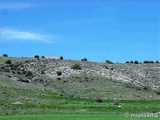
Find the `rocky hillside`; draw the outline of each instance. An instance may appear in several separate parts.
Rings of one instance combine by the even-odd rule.
[[[12,60],[11,58],[11,64],[0,64],[0,73],[1,77],[4,77],[15,81],[33,84],[38,83],[42,84],[45,86],[51,86],[56,88],[61,94],[65,94],[76,97],[86,97],[93,98],[99,95],[100,96],[106,99],[111,99],[117,97],[124,99],[127,95],[128,99],[146,98],[152,95],[157,99],[159,99],[160,89],[160,64],[120,64],[113,64],[101,63],[81,61],[61,60],[46,59],[36,59]],[[127,91],[130,91],[130,98],[128,95]],[[78,66],[80,68],[74,68],[74,65]]]

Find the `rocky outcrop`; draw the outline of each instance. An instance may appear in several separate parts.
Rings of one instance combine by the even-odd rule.
[[[36,60],[31,59],[33,60],[29,60],[13,63],[9,65],[1,65],[0,67],[0,71],[1,75],[5,76],[9,74],[10,78],[14,78],[18,76],[18,81],[24,82],[26,83],[35,82],[33,83],[38,82],[42,83],[48,80],[61,80],[65,79],[69,77],[76,76],[90,75],[91,76],[102,76],[110,79],[114,81],[118,81],[128,83],[130,83],[135,86],[139,87],[143,87],[147,86],[149,88],[154,90],[158,90],[160,85],[160,64],[136,64],[138,65],[132,64],[111,64],[101,63],[82,61],[61,60],[49,59],[40,59]],[[75,64],[79,64],[81,66],[82,70],[75,70],[70,68]],[[26,76],[27,72],[27,71],[31,71],[33,75],[31,76]],[[61,75],[56,74],[58,71],[62,73]]]

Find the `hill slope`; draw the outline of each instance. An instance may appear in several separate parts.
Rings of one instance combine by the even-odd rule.
[[[71,96],[69,97],[88,98],[93,99],[98,96],[104,99],[159,99],[160,85],[160,64],[111,64],[91,62],[79,61],[64,60],[42,59],[36,60],[38,59],[20,59],[10,58],[13,64],[0,64],[0,71],[1,77],[9,79],[16,82],[22,82],[26,84],[39,84],[45,87],[52,88],[56,92],[62,95]],[[82,69],[80,70],[70,68],[77,63]],[[29,71],[31,71],[32,75],[27,75]],[[4,61],[5,58],[0,58]],[[56,73],[61,71],[61,74]]]

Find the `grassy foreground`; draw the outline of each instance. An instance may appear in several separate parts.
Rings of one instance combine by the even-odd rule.
[[[33,84],[25,84],[21,82],[14,81],[2,78],[0,78],[1,87],[0,88],[0,115],[2,116],[7,115],[5,116],[16,115],[20,115],[39,114],[43,114],[62,113],[66,114],[71,113],[76,113],[74,114],[81,113],[97,113],[102,114],[106,113],[108,114],[112,113],[114,114],[137,113],[146,112],[150,113],[154,112],[158,112],[160,107],[160,100],[120,100],[121,106],[122,107],[118,107],[118,106],[113,104],[113,100],[105,100],[104,99],[102,103],[97,103],[94,99],[76,98],[64,96],[60,96],[62,95],[55,92],[51,90],[54,88],[42,87],[41,85]],[[81,116],[85,116],[87,115],[83,115]]]
[[[141,120],[159,120],[160,118],[160,117],[125,117],[125,115],[116,115],[100,114],[51,114],[47,115],[22,115],[10,116],[6,116],[0,117],[1,120],[138,120],[136,119]]]

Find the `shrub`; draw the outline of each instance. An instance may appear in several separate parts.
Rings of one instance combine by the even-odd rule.
[[[60,60],[63,60],[63,58],[64,57],[60,56]]]
[[[133,64],[133,61],[130,61],[131,64]]]
[[[150,63],[154,63],[154,61],[149,61],[145,60],[143,63],[145,64]]]
[[[57,80],[61,80],[62,79],[58,77]]]
[[[27,79],[21,78],[20,77],[18,81],[27,83],[31,82]]]
[[[160,95],[160,91],[157,91],[156,94],[159,95]]]
[[[144,85],[143,90],[149,90],[149,89],[146,85],[145,87]]]
[[[45,71],[43,70],[41,70],[41,74],[45,74]]]
[[[130,63],[128,62],[130,61],[126,61],[126,64]]]
[[[102,103],[103,101],[101,97],[96,97],[95,101],[99,103]]]
[[[110,68],[110,70],[113,70],[113,68]]]
[[[145,64],[150,62],[146,60],[143,62]]]
[[[134,64],[138,64],[138,61],[134,61]]]
[[[158,59],[155,63],[159,63]]]
[[[58,76],[61,76],[62,74],[62,72],[60,71],[58,71],[56,72]]]
[[[41,58],[45,58],[45,56],[41,56]]]
[[[3,57],[8,57],[8,55],[7,54],[3,54]]]
[[[104,61],[109,64],[113,64],[113,62],[109,60]]]
[[[81,61],[88,61],[87,58],[83,58],[85,59],[81,59]]]
[[[34,58],[39,58],[39,55],[35,55]]]
[[[114,103],[114,105],[120,105],[120,101],[119,100],[115,100]]]
[[[71,69],[78,70],[82,70],[81,66],[78,64],[73,64],[75,65],[71,66]]]
[[[11,60],[8,60],[4,63],[7,64],[11,64]]]
[[[31,71],[27,71],[26,76],[25,74],[26,77],[31,76],[33,75]]]

